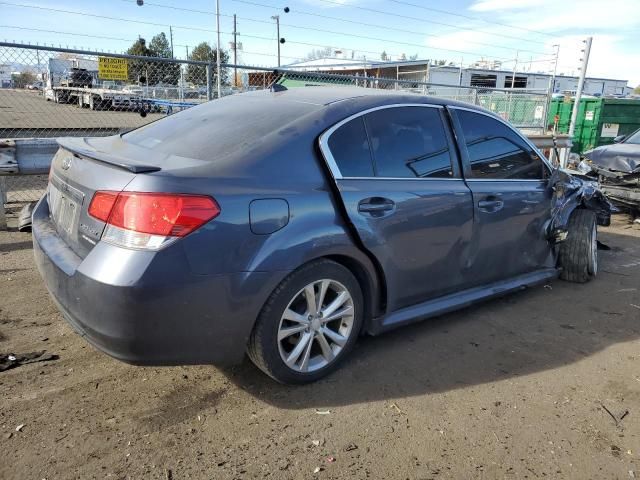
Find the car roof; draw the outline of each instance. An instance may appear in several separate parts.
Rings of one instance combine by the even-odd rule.
[[[394,99],[399,103],[427,103],[437,105],[446,105],[457,106],[479,110],[483,109],[470,104],[448,99],[439,98],[407,91],[400,91],[369,88],[340,86],[312,86],[301,88],[293,88],[279,91],[263,90],[252,92],[248,95],[263,96],[274,96],[288,101],[309,103],[313,105],[324,106],[347,100],[351,100],[354,106],[360,103],[369,105],[373,99],[379,99],[381,104],[385,104]]]

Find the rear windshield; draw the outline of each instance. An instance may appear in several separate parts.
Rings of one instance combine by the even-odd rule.
[[[125,141],[154,151],[202,160],[214,159],[231,153],[238,148],[243,148],[256,142],[262,137],[321,107],[317,105],[293,101],[280,98],[276,95],[261,92],[256,94],[234,95],[193,107],[142,127],[123,135]]]

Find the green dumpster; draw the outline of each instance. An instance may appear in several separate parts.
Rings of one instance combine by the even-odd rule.
[[[629,134],[640,128],[640,100],[630,99],[602,98],[584,97],[580,101],[573,143],[572,151],[578,153],[603,145],[611,144],[616,136]],[[555,99],[551,102],[548,114],[548,125],[554,125],[556,116],[558,120],[557,129],[558,133],[568,133],[572,109],[574,102],[574,98]]]

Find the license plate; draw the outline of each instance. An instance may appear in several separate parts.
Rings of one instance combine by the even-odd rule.
[[[67,196],[56,187],[50,183],[48,198],[51,215],[53,221],[59,231],[63,231],[68,234],[72,233],[79,206],[77,202]]]

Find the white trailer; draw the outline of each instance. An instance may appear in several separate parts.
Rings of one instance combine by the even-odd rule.
[[[119,90],[97,88],[81,87],[56,86],[54,87],[48,87],[45,91],[45,99],[57,103],[75,103],[81,108],[89,108],[92,110],[130,110],[139,111],[143,109],[145,103],[140,95],[130,92]]]

